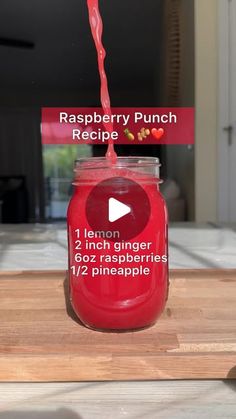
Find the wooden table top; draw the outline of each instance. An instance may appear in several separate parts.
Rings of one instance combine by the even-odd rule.
[[[0,381],[86,381],[176,379],[225,379],[236,378],[236,270],[171,270],[170,294],[166,309],[156,325],[143,331],[124,333],[103,333],[89,330],[78,323],[68,301],[66,278],[65,271],[48,271],[4,272],[0,273],[0,294],[1,298],[0,319]]]

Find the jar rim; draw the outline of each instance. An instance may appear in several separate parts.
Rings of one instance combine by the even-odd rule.
[[[132,167],[147,167],[154,166],[159,167],[161,166],[159,158],[155,157],[139,156],[118,156],[113,166],[117,168]],[[109,161],[106,157],[85,157],[83,158],[79,158],[75,160],[75,170],[83,166],[83,170],[105,169],[110,167],[111,165]]]
[[[127,175],[131,176],[132,174],[144,183],[156,182],[161,183],[160,174],[160,162],[158,157],[151,157],[133,156],[127,157],[122,156],[117,158],[115,163],[111,163],[106,157],[100,157],[80,158],[75,161],[75,166],[74,170],[75,174],[75,179],[73,183],[75,186],[83,184],[92,184],[97,183],[97,180],[100,175],[105,179],[111,176],[110,170],[114,170],[117,175],[121,173],[123,177]]]

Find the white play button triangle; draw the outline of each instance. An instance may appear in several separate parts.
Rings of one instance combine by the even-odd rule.
[[[131,208],[128,206],[117,200],[113,198],[110,198],[109,201],[109,222],[114,222],[123,217],[131,212]]]

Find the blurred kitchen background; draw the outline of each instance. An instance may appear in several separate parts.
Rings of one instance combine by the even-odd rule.
[[[196,146],[120,146],[116,148],[120,155],[142,155],[159,156],[162,163],[163,193],[167,200],[171,221],[236,221],[236,186],[235,177],[236,141],[234,129],[234,112],[236,104],[235,84],[236,54],[232,47],[236,37],[236,0],[147,0],[106,1],[100,0],[101,13],[104,20],[104,42],[107,52],[106,67],[109,81],[112,106],[196,106]],[[52,222],[65,219],[67,205],[72,191],[73,161],[78,157],[104,154],[103,146],[92,147],[87,145],[41,146],[41,106],[68,107],[100,106],[99,93],[100,89],[95,50],[90,31],[85,0],[30,0],[1,0],[0,11],[0,223]]]

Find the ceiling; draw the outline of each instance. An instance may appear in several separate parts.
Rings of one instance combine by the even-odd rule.
[[[26,89],[42,88],[61,89],[91,89],[98,84],[98,75],[96,63],[96,55],[89,28],[87,11],[86,0],[1,0],[0,7],[0,37],[5,37],[29,40],[35,43],[35,50],[23,50],[0,46],[0,88],[14,89],[18,87]],[[159,59],[160,32],[163,0],[100,0],[100,6],[104,21],[104,42],[108,53],[106,64],[109,78],[112,86],[117,88],[152,83]]]

